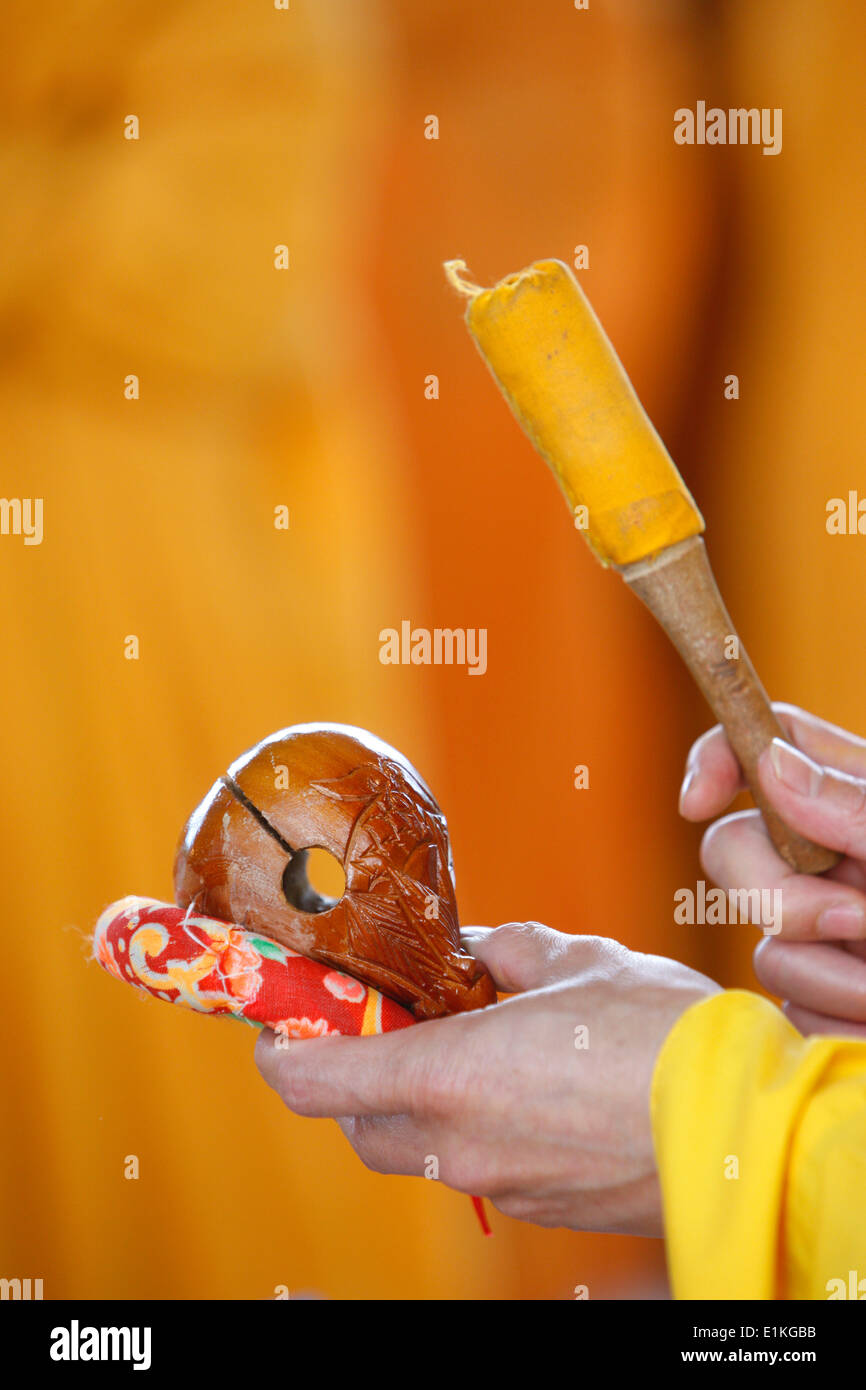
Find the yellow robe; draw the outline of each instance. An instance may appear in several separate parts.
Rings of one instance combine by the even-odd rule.
[[[704,1299],[823,1299],[866,1295],[866,1044],[834,1037],[803,1038],[774,1006],[758,995],[736,990],[716,995],[688,1009],[666,1039],[655,1068],[652,1101],[653,1128],[663,1193],[669,1269],[675,1297]]]

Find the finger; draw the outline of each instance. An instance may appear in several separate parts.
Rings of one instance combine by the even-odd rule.
[[[787,1003],[782,1006],[785,1014],[793,1025],[806,1036],[815,1035],[831,1035],[862,1040],[866,1039],[866,1025],[838,1018],[829,1017]]]
[[[685,774],[680,793],[679,806],[680,814],[689,820],[702,821],[718,814],[725,809],[745,785],[740,765],[727,739],[725,731],[721,725],[717,725],[699,738],[693,745],[687,758]]]
[[[436,1165],[432,1175],[438,1176],[437,1142],[434,1138],[434,1128],[407,1115],[391,1116],[361,1116],[339,1117],[337,1122],[357,1155],[368,1168],[378,1173],[423,1176],[430,1170],[431,1159]]]
[[[762,789],[789,826],[822,845],[858,859],[866,859],[866,780],[823,766],[781,739],[775,739],[759,758],[758,769]]]
[[[685,818],[700,821],[719,814],[746,785],[738,762],[730,747],[723,726],[717,725],[696,741],[687,758],[685,778],[680,796],[680,809]],[[773,710],[789,739],[816,762],[855,776],[866,777],[866,740],[789,704],[773,703]]]
[[[255,1061],[264,1079],[296,1114],[315,1117],[357,1115],[411,1115],[428,1106],[434,1108],[438,1098],[434,1089],[435,1070],[431,1064],[434,1048],[438,1046],[440,1029],[458,1027],[467,1015],[460,1015],[383,1035],[360,1038],[341,1037],[287,1041],[264,1029],[256,1044]]]
[[[866,777],[866,739],[816,716],[793,705],[776,702],[772,707],[783,729],[793,744],[818,763],[856,777]]]
[[[418,1121],[406,1116],[389,1117],[343,1117],[338,1121],[352,1147],[368,1168],[381,1173],[423,1177],[441,1182],[457,1191],[493,1195],[505,1171],[513,1178],[513,1158],[508,1145],[492,1145],[487,1135],[473,1138],[454,1126],[453,1122]]]
[[[467,949],[488,968],[498,990],[507,993],[517,993],[537,988],[578,974],[590,966],[600,963],[623,948],[616,943],[597,937],[576,937],[555,930],[536,922],[511,922],[474,939]]]
[[[473,946],[479,942],[483,941],[495,929],[479,925],[465,925],[460,928],[460,943],[463,949],[467,951],[474,955]]]
[[[754,954],[754,968],[759,981],[769,992],[788,1001],[797,1007],[830,1017],[841,1018],[866,1025],[866,962],[843,949],[822,943],[787,942],[766,938],[758,945]]]
[[[705,834],[701,848],[701,863],[708,876],[730,895],[733,891],[739,920],[751,920],[769,933],[790,940],[821,940],[866,939],[866,894],[844,880],[844,866],[824,876],[798,875],[782,860],[771,843],[763,817],[755,810],[732,814],[715,823]]]

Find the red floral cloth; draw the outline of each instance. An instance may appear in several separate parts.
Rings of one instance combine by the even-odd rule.
[[[233,1015],[255,1025],[264,1025],[291,1038],[377,1034],[409,1026],[415,1021],[409,1011],[345,974],[307,958],[255,932],[148,898],[126,897],[107,908],[98,921],[93,938],[95,959],[111,974],[160,998],[204,1013]]]
[[[229,1015],[297,1039],[337,1035],[371,1035],[408,1027],[416,1021],[410,1013],[395,1002],[341,972],[311,960],[259,934],[152,899],[129,896],[109,906],[100,917],[93,936],[94,956],[108,973],[159,998],[205,1013]],[[481,1197],[471,1198],[484,1234],[491,1235]]]

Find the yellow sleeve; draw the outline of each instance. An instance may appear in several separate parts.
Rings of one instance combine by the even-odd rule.
[[[744,991],[721,992],[687,1009],[666,1039],[654,1070],[652,1093],[653,1132],[663,1196],[669,1268],[674,1296],[688,1299],[815,1299],[866,1297],[866,1043],[833,1038],[803,1038],[768,1000]]]

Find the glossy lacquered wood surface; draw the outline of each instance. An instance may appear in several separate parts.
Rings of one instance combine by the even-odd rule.
[[[310,957],[334,965],[426,1018],[481,1007],[496,1000],[495,988],[486,969],[460,948],[452,859],[445,818],[426,784],[402,755],[363,730],[341,725],[299,725],[272,735],[240,757],[216,783],[191,816],[182,834],[175,865],[175,894],[180,905],[257,930]],[[323,898],[307,882],[305,849],[324,848],[339,860],[345,875],[345,890],[338,900]]]

